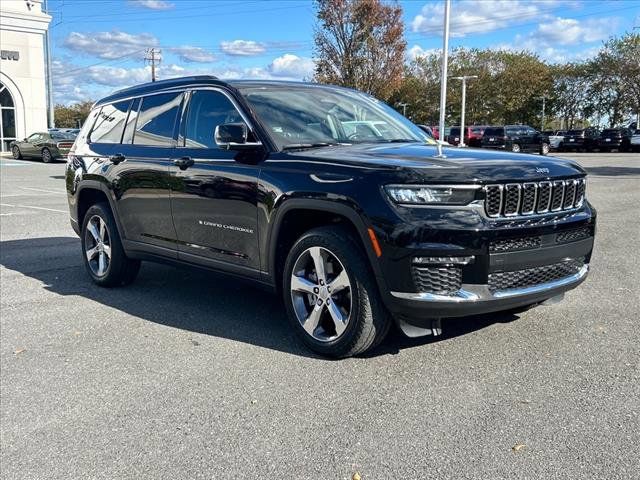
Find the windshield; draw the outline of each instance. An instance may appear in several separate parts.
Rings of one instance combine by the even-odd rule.
[[[415,125],[382,102],[368,95],[352,90],[328,87],[307,86],[293,87],[252,86],[239,89],[269,132],[280,149],[338,144],[406,142],[428,142],[428,135]]]

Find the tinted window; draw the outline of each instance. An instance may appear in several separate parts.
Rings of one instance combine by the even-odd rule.
[[[129,106],[130,101],[124,101],[115,103],[111,105],[104,105],[99,113],[90,135],[90,141],[96,143],[120,143],[124,124]]]
[[[512,136],[521,135],[523,129],[522,129],[518,127],[510,127],[512,128],[507,128],[505,129],[506,133],[506,135]]]
[[[606,129],[602,131],[602,135],[619,135],[620,133],[620,131],[616,129]]]
[[[474,134],[478,135],[483,134],[484,130],[482,128],[478,127],[473,127],[472,129],[471,127],[471,132]]]
[[[485,128],[484,136],[503,136],[504,134],[504,129],[502,128],[490,127],[486,129]]]
[[[193,92],[189,105],[186,123],[185,140],[185,146],[192,148],[218,148],[214,138],[214,132],[216,127],[221,124],[228,123],[238,123],[243,122],[242,118],[230,100],[223,94],[216,91],[203,90]]]
[[[451,127],[450,134],[451,135],[455,136],[459,136],[460,132],[460,127]]]
[[[149,96],[142,99],[142,104],[138,115],[133,143],[137,145],[162,146],[173,146],[173,134],[177,115],[181,103],[182,97],[182,93],[169,93]]]
[[[128,115],[123,136],[122,143],[125,144],[131,144],[133,140],[137,117],[141,99],[133,99],[133,103]]]

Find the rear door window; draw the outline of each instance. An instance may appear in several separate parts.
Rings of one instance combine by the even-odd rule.
[[[495,136],[504,136],[504,129],[502,128],[487,128],[484,133],[484,136],[490,136],[488,137]]]
[[[174,132],[177,115],[180,109],[183,93],[167,93],[144,97],[137,117],[136,128],[133,140],[133,144],[138,145],[171,147],[174,143]]]
[[[124,125],[128,112],[130,101],[126,100],[112,104],[104,105],[101,109],[89,137],[92,143],[120,143]]]

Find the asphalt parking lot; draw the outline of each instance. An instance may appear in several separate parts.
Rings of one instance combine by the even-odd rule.
[[[94,286],[82,268],[79,242],[68,222],[62,163],[51,164],[0,158],[0,362],[1,478],[251,478],[350,479],[356,471],[365,479],[435,478],[512,479],[628,479],[639,477],[640,399],[640,154],[570,154],[590,171],[588,197],[599,211],[599,227],[590,278],[561,303],[515,315],[500,314],[445,321],[442,338],[409,340],[395,333],[369,357],[330,362],[310,354],[288,329],[279,301],[267,293],[217,275],[145,263],[136,282],[128,288],[108,290]]]

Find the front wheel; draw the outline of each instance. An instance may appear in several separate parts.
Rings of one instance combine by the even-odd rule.
[[[520,153],[521,151],[520,145],[516,143],[513,143],[511,149],[512,152],[516,153]]]
[[[12,154],[13,158],[17,160],[22,159],[22,156],[18,146],[16,145],[15,144],[12,148]]]
[[[548,155],[549,151],[549,144],[545,143],[542,143],[541,148],[540,154],[545,156]]]
[[[339,358],[360,354],[379,344],[388,332],[391,322],[382,301],[362,247],[349,231],[340,227],[321,227],[309,231],[298,240],[290,251],[284,268],[283,295],[289,319],[294,329],[309,348],[322,355]]]
[[[133,282],[138,273],[141,261],[129,259],[125,253],[119,236],[114,218],[108,205],[101,202],[90,207],[85,215],[81,232],[81,241],[84,263],[88,273],[96,284],[107,287],[126,285]]]
[[[48,148],[44,148],[42,151],[42,160],[44,163],[48,163],[52,162],[53,158],[51,153],[49,149]]]

